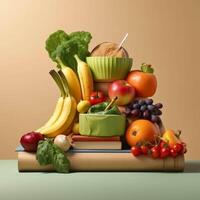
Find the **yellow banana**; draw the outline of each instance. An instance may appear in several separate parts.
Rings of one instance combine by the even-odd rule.
[[[93,79],[92,74],[89,67],[85,62],[81,61],[77,55],[75,55],[75,58],[78,64],[77,67],[78,74],[80,82],[82,94],[82,99],[85,100],[89,100],[89,98],[93,90]]]
[[[61,79],[59,75],[58,75],[56,71],[52,70],[49,72],[52,77],[56,83],[60,90],[61,94],[61,95],[58,99],[55,109],[52,115],[46,123],[40,128],[36,130],[36,132],[40,132],[41,133],[43,129],[47,129],[46,128],[51,126],[56,122],[59,117],[61,113],[63,108],[65,95],[66,95],[64,86],[63,85],[61,81]]]
[[[63,106],[64,101],[64,97],[59,97],[57,102],[56,105],[55,109],[52,115],[46,123],[40,128],[36,130],[36,132],[40,132],[45,128],[51,126],[59,117],[61,113]]]
[[[74,119],[76,114],[76,105],[77,107],[76,100],[71,96],[69,96],[64,99],[64,101],[63,108],[61,113],[59,117],[55,123],[51,126],[47,127],[42,130],[41,129],[41,133],[48,137],[55,137],[60,134],[64,133],[70,126]]]
[[[81,100],[82,96],[81,94],[81,90],[80,83],[76,74],[71,68],[67,67],[63,67],[62,70],[62,71],[64,74],[67,81],[70,95],[74,97],[75,98],[77,103]]]

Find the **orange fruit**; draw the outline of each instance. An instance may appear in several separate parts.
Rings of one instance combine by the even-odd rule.
[[[159,129],[151,122],[149,120],[139,119],[140,120],[133,121],[128,127],[125,135],[127,143],[131,146],[135,146],[137,143],[142,142],[154,142],[157,137],[159,134]]]
[[[149,97],[150,97],[154,95],[156,91],[157,87],[157,81],[156,76],[152,73],[145,72],[138,70],[134,70],[130,72],[129,73],[127,77],[126,81],[135,88],[136,92],[136,95],[139,97],[144,97],[142,98]]]

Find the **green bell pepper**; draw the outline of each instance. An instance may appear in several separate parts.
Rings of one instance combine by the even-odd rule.
[[[117,106],[115,105],[110,108],[107,110],[105,110],[106,108],[109,104],[109,102],[104,102],[102,103],[101,103],[91,106],[89,110],[88,111],[89,114],[101,114],[105,115],[110,114],[119,115],[121,114]]]

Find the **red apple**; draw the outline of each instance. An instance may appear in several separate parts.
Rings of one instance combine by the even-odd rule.
[[[20,140],[21,145],[24,147],[25,151],[33,152],[37,151],[37,147],[40,140],[44,140],[44,136],[42,134],[35,132],[31,132],[29,133],[28,133],[22,136]]]
[[[115,81],[111,84],[110,85],[108,89],[108,94],[110,99],[112,99],[117,96],[119,98],[116,100],[116,104],[120,106],[129,104],[134,99],[135,95],[135,89],[128,83],[124,80],[118,80],[116,81]]]

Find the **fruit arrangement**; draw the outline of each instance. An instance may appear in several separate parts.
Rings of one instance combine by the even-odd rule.
[[[63,31],[59,30],[49,36],[46,42],[46,49],[52,61],[56,63],[58,70],[52,69],[49,73],[57,85],[60,91],[60,96],[57,101],[54,112],[44,125],[33,131],[22,136],[20,142],[26,151],[35,152],[38,162],[42,165],[53,164],[54,168],[59,172],[69,172],[70,164],[64,153],[71,148],[71,134],[78,134],[91,137],[108,137],[121,136],[121,140],[124,141],[123,148],[129,149],[134,156],[150,156],[154,159],[163,159],[170,156],[174,158],[182,154],[186,153],[186,145],[180,138],[181,135],[170,129],[165,131],[161,118],[163,105],[160,103],[155,103],[151,97],[154,95],[157,89],[157,79],[151,65],[142,63],[140,70],[131,70],[132,64],[132,58],[129,58],[128,52],[122,47],[125,37],[119,45],[111,42],[105,42],[96,46],[90,53],[88,49],[89,44],[92,37],[90,33],[86,32],[75,32],[68,34]]]

